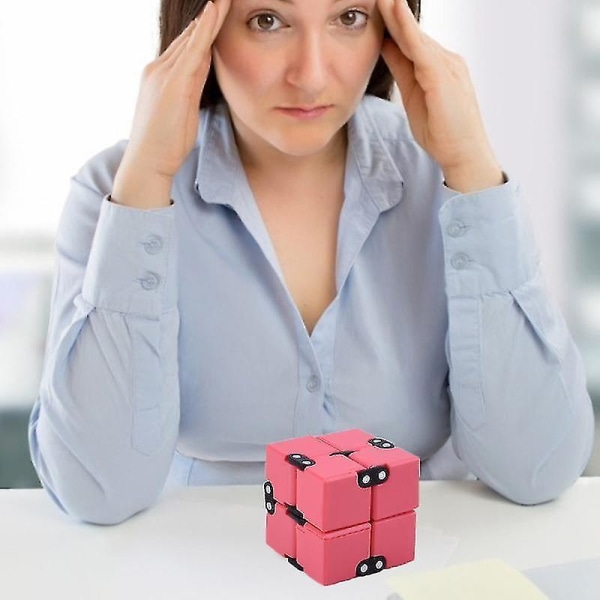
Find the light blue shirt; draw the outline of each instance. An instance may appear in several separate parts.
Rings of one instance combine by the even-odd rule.
[[[225,105],[203,112],[197,144],[175,179],[170,207],[154,210],[134,209],[109,202],[114,176],[127,143],[123,141],[95,156],[74,176],[56,237],[57,262],[43,379],[29,428],[32,458],[44,487],[63,510],[83,520],[114,524],[151,505],[168,483],[174,485],[261,483],[266,444],[277,440],[356,427],[386,438],[422,458],[424,477],[451,477],[451,461],[437,459],[441,448],[456,450],[455,462],[513,501],[529,504],[555,498],[582,473],[593,447],[593,417],[581,361],[561,315],[549,300],[540,274],[538,256],[518,188],[512,181],[488,190],[462,195],[445,187],[439,167],[415,142],[400,106],[367,96],[349,123],[344,202],[339,224],[336,270],[337,295],[309,335],[285,283],[279,262],[242,168]]]

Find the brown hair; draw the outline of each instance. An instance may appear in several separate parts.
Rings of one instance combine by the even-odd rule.
[[[160,14],[159,19],[160,38],[159,55],[163,53],[171,43],[201,11],[208,0],[161,0]],[[367,87],[366,93],[390,100],[393,86],[393,78],[381,56],[374,69]],[[212,66],[200,101],[200,108],[208,107],[219,103],[222,99],[222,94],[216,79]],[[406,0],[417,20],[420,20],[421,4],[420,0]]]

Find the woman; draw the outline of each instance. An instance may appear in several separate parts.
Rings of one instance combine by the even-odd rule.
[[[162,0],[162,53],[145,68],[129,142],[121,142],[90,160],[74,178],[57,237],[58,263],[44,374],[30,429],[32,458],[44,485],[61,509],[83,520],[116,524],[152,504],[165,486],[262,482],[265,444],[279,439],[357,427],[387,438],[422,457],[424,477],[447,476],[435,458],[451,443],[465,469],[514,502],[530,504],[554,499],[583,472],[592,447],[592,412],[579,356],[560,314],[549,304],[517,186],[504,175],[488,142],[465,63],[419,30],[417,0],[252,0]],[[391,73],[399,88],[406,113],[389,100]]]

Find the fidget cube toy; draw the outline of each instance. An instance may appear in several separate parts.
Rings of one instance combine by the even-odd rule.
[[[266,516],[266,543],[292,564],[323,585],[327,585],[391,568],[414,560],[416,521],[415,509],[419,503],[419,458],[395,446],[390,442],[356,429],[316,437],[308,436],[286,440],[268,445],[266,451],[266,480],[264,484]]]

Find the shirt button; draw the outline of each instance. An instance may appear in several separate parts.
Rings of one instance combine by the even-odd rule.
[[[158,275],[152,272],[148,272],[145,278],[140,279],[141,286],[146,290],[152,290],[156,288],[159,284],[160,279]]]
[[[319,390],[320,388],[321,383],[319,377],[318,377],[314,375],[308,379],[306,386],[307,390],[311,393],[313,393]]]
[[[469,265],[470,259],[466,254],[462,253],[458,253],[453,256],[451,260],[451,264],[455,269],[460,270],[464,269]]]
[[[465,234],[466,226],[462,222],[458,221],[454,221],[449,224],[447,229],[447,233],[452,237],[460,237]]]
[[[157,254],[163,249],[163,244],[162,240],[159,236],[155,235],[150,235],[147,239],[143,244],[145,250],[148,254],[153,255]]]

